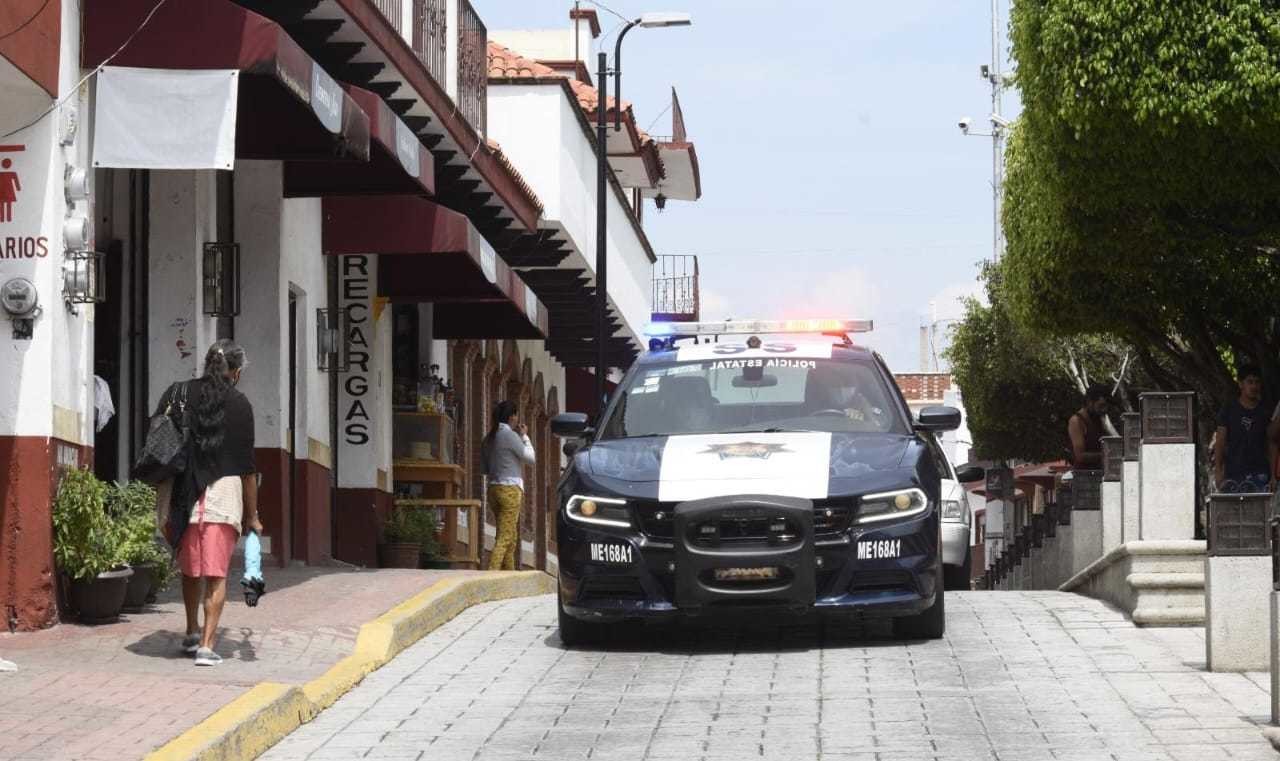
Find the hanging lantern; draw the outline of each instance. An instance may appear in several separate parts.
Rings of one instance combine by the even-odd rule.
[[[106,302],[103,268],[106,254],[97,251],[79,249],[66,251],[64,255],[63,274],[63,290],[64,300],[69,304],[93,304]]]
[[[240,246],[235,243],[208,242],[204,244],[202,273],[203,291],[203,310],[205,315],[215,317],[236,317],[240,311]]]
[[[317,320],[317,351],[318,369],[322,372],[349,372],[351,355],[349,313],[347,309],[333,308],[318,308],[316,312]]]

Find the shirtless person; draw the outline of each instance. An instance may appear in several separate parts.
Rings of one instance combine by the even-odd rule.
[[[1109,404],[1109,393],[1107,388],[1100,384],[1093,384],[1087,390],[1084,405],[1069,419],[1068,432],[1070,441],[1073,467],[1077,469],[1101,469],[1102,465],[1101,438],[1103,434],[1103,420]]]

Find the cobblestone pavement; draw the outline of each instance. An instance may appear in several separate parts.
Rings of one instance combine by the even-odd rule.
[[[0,636],[0,657],[16,663],[18,671],[0,673],[0,759],[7,761],[115,761],[139,759],[264,680],[299,685],[320,675],[352,651],[360,626],[447,575],[474,573],[463,571],[354,570],[318,567],[282,569],[267,567],[268,592],[257,607],[246,607],[238,586],[239,570],[235,569],[216,650],[226,659],[218,668],[194,668],[192,657],[179,654],[185,619],[177,583],[141,613],[123,615],[118,623],[100,626],[63,624],[44,631]]]
[[[822,759],[826,761],[920,761],[924,759],[1028,761],[1277,759],[1261,730],[1269,715],[1266,674],[1211,674],[1203,671],[1203,640],[1194,629],[1176,632],[1136,629],[1117,612],[1097,601],[1064,593],[971,592],[948,595],[948,635],[944,641],[905,644],[891,641],[884,629],[826,623],[646,628],[602,650],[564,650],[557,637],[552,596],[478,605],[415,645],[263,757],[272,761],[348,758],[454,760],[583,759]]]

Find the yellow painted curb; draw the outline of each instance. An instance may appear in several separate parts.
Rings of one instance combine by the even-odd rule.
[[[202,761],[241,761],[257,757],[355,687],[368,674],[386,664],[399,653],[470,606],[485,602],[554,592],[554,578],[540,571],[518,572],[497,572],[440,581],[361,627],[353,653],[301,688],[277,683],[260,683],[203,721],[147,756],[147,761],[175,761],[191,759]]]
[[[216,759],[254,759],[302,723],[311,719],[315,713],[300,688],[282,684],[265,682],[258,684],[185,733],[147,756],[147,761],[176,761],[190,759],[209,761]]]

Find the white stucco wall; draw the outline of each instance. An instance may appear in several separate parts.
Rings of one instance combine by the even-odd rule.
[[[47,94],[4,59],[0,60],[0,133],[7,136],[0,142],[23,150],[0,152],[0,161],[10,161],[2,181],[17,180],[10,221],[0,222],[0,283],[19,276],[34,283],[42,310],[36,318],[32,339],[14,339],[8,315],[0,313],[0,370],[6,381],[0,385],[0,435],[55,436],[76,444],[92,444],[92,402],[93,308],[78,306],[75,315],[66,309],[62,300],[63,224],[68,213],[93,220],[92,196],[68,211],[64,193],[64,172],[68,165],[87,168],[91,138],[88,90],[77,91],[60,109],[37,120],[35,124],[8,135],[42,114],[53,102]],[[80,77],[80,11],[75,4],[62,5],[59,92],[71,92]],[[75,128],[63,129],[72,120]]]
[[[258,447],[285,448],[288,442],[288,303],[290,291],[298,298],[296,458],[311,458],[329,468],[328,377],[318,369],[315,350],[317,335],[315,309],[327,306],[325,263],[321,254],[321,212],[319,199],[282,199],[283,189],[281,163],[267,161],[239,161],[235,173],[235,235],[241,246],[242,286],[242,311],[236,322],[236,339],[246,350],[251,365],[241,386],[254,406],[257,417],[256,442]]]
[[[154,409],[163,393],[172,382],[196,377],[203,369],[204,353],[216,338],[216,319],[203,315],[203,296],[200,279],[203,242],[216,240],[216,181],[213,171],[152,171],[150,190],[148,361],[152,380],[149,386],[149,408]]]
[[[319,370],[317,352],[318,343],[316,310],[328,306],[326,263],[321,253],[322,219],[320,198],[286,199],[284,203],[282,250],[285,292],[280,295],[286,316],[288,292],[292,290],[298,301],[297,317],[298,323],[297,347],[298,399],[297,422],[299,428],[297,457],[311,459],[326,467],[331,467],[329,452],[332,446],[329,424],[329,376]],[[282,379],[287,385],[287,372]]]
[[[560,86],[551,85],[491,85],[488,89],[489,131],[544,204],[544,219],[563,228],[574,250],[560,267],[583,269],[591,276],[595,271],[596,209],[596,159],[591,140],[584,134],[576,114],[577,104],[571,101]],[[608,190],[608,293],[631,335],[640,336],[651,317],[651,289],[652,265],[627,217],[626,209],[612,190]]]
[[[574,59],[574,27],[562,29],[551,29],[491,30],[488,34],[489,39],[511,49],[528,58],[536,60],[567,61]],[[585,58],[590,52],[591,40],[589,33],[581,35],[579,43],[581,57]]]

